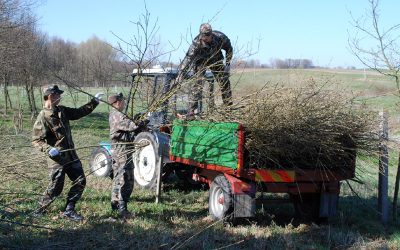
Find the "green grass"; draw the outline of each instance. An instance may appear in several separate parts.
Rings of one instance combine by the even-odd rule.
[[[31,217],[31,213],[37,206],[37,199],[48,183],[48,175],[44,157],[34,151],[30,146],[30,136],[32,125],[29,114],[25,112],[25,117],[23,131],[16,135],[12,125],[12,111],[0,118],[0,182],[0,247],[5,249],[34,248],[52,249],[65,248],[111,248],[156,249],[211,249],[227,247],[229,249],[345,249],[353,247],[355,249],[398,249],[400,245],[400,223],[392,221],[386,226],[381,225],[377,208],[378,164],[377,157],[361,155],[357,158],[357,176],[363,183],[350,181],[351,188],[347,183],[343,183],[337,216],[331,220],[329,225],[306,224],[293,219],[293,207],[289,204],[270,204],[258,209],[256,219],[244,220],[241,224],[234,226],[212,221],[208,215],[208,190],[186,190],[177,182],[164,183],[161,203],[155,204],[155,194],[135,189],[128,209],[135,213],[135,217],[124,222],[108,220],[114,216],[110,207],[111,180],[88,175],[86,190],[76,208],[86,217],[84,222],[76,223],[65,220],[60,216],[70,184],[67,180],[62,195],[50,206],[47,214],[40,218]],[[394,117],[398,117],[397,96],[381,94],[395,91],[395,87],[385,78],[368,74],[366,81],[362,71],[349,71],[339,72],[315,70],[263,70],[244,73],[234,89],[235,94],[258,88],[268,81],[272,83],[280,81],[294,84],[298,79],[311,77],[321,79],[329,79],[354,91],[359,91],[360,100],[364,100],[372,107],[386,107]],[[73,138],[87,175],[89,173],[88,161],[92,148],[83,148],[108,139],[108,107],[102,103],[92,114],[72,123]],[[389,196],[393,197],[394,181],[397,164],[398,150],[390,147],[389,186]],[[24,100],[22,95],[15,87],[12,91],[13,103]],[[62,102],[69,107],[74,105],[69,95],[64,95]],[[88,100],[84,94],[77,94],[79,106]],[[4,99],[0,92],[0,110],[4,110]],[[88,88],[87,91],[93,94],[103,89]],[[237,83],[240,75],[232,75],[232,82]],[[398,128],[391,127],[393,132]]]

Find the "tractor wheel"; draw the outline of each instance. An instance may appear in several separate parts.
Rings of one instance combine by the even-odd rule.
[[[209,193],[209,212],[213,219],[216,220],[226,219],[226,218],[230,217],[233,211],[233,198],[231,186],[230,184],[224,175],[217,175],[212,182]]]
[[[148,132],[142,132],[137,135],[134,142],[137,143],[147,145],[142,147],[137,147],[135,153],[133,153],[134,173],[135,187],[142,189],[155,189],[157,182],[157,176],[159,165],[159,160],[158,145],[155,140],[154,135]]]
[[[91,154],[89,166],[90,166],[90,173],[91,173],[96,176],[101,177],[109,177],[112,170],[112,157],[109,151],[103,147],[101,147],[101,146],[94,149]]]

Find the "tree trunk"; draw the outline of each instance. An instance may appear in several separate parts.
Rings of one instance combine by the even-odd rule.
[[[7,74],[3,75],[3,81],[4,87],[3,85],[4,90],[5,106],[5,114],[7,115],[8,108],[7,97],[7,90],[6,79],[6,75]]]
[[[3,75],[4,83],[4,88],[5,104],[5,114],[7,114],[8,108],[8,106],[11,110],[12,109],[12,105],[10,97],[8,90],[9,81],[8,79],[8,75],[7,73]]]
[[[34,91],[34,87],[32,81],[30,81],[30,92],[32,104],[33,109],[32,111],[33,113],[31,114],[36,115],[38,112],[36,104],[35,96]]]
[[[32,103],[30,92],[29,84],[29,80],[25,70],[24,69],[25,77],[25,83],[24,85],[28,100],[29,109],[31,113],[33,112],[33,108]]]

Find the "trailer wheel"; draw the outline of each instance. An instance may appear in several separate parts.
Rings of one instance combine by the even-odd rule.
[[[137,143],[144,144],[147,146],[137,148],[133,155],[134,171],[134,175],[135,187],[143,189],[155,189],[157,182],[157,177],[159,162],[158,164],[159,159],[158,146],[153,135],[148,132],[142,132],[137,135],[134,142]]]
[[[209,193],[209,212],[213,219],[218,220],[225,219],[229,217],[233,211],[233,198],[231,186],[230,184],[224,175],[217,175],[212,182],[211,187]]]
[[[321,222],[319,221],[323,219],[319,217],[320,203],[320,193],[301,193],[303,194],[295,195],[291,195],[291,197],[295,211],[295,214],[298,219],[306,221]]]
[[[109,177],[112,169],[112,157],[108,150],[101,146],[94,149],[91,154],[89,163],[90,171],[94,175],[100,177]]]

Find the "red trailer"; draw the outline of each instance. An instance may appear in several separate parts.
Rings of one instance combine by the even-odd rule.
[[[273,193],[286,193],[299,216],[315,220],[332,217],[336,214],[341,181],[354,177],[355,171],[355,156],[343,166],[325,171],[318,169],[306,169],[299,166],[287,168],[283,166],[251,166],[246,162],[245,139],[245,129],[241,124],[232,122],[218,122],[196,121],[175,120],[170,132],[154,132],[145,136],[138,136],[137,143],[147,139],[148,146],[137,150],[135,158],[135,174],[145,173],[150,181],[146,183],[148,187],[155,184],[156,175],[147,173],[154,173],[157,164],[155,155],[164,155],[163,169],[173,164],[175,171],[189,173],[194,181],[209,184],[209,213],[215,219],[221,219],[231,216],[235,218],[242,217],[254,217],[256,210],[256,192]],[[136,175],[135,178],[143,179]]]

